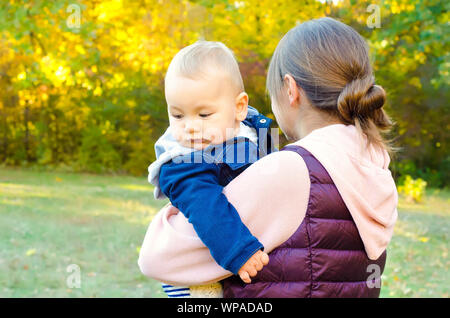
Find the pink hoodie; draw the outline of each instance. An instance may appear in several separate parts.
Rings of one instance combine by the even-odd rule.
[[[315,130],[302,139],[294,143],[307,149],[322,163],[337,187],[355,222],[369,258],[377,259],[386,248],[393,234],[393,229],[397,216],[397,189],[388,167],[390,159],[387,152],[376,151],[372,146],[366,150],[363,139],[352,125],[335,124]],[[289,238],[303,221],[307,206],[310,182],[306,165],[298,154],[288,151],[283,151],[270,154],[256,162],[235,179],[225,188],[224,192],[231,203],[235,206],[243,221],[253,234],[264,244],[266,252],[270,252]],[[138,263],[141,270],[145,275],[170,284],[183,285],[196,285],[212,283],[233,275],[216,264],[208,250],[197,236],[192,226],[176,208],[168,205],[155,216],[147,231],[142,245]]]

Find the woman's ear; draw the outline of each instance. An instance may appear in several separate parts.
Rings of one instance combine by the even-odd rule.
[[[287,88],[287,90],[290,106],[295,106],[300,103],[300,94],[299,89],[295,80],[291,75],[287,74],[286,74],[284,78],[285,84]]]
[[[248,96],[245,92],[241,92],[236,98],[235,105],[236,103],[236,120],[240,122],[244,120],[247,116],[248,110],[248,100],[249,100]]]

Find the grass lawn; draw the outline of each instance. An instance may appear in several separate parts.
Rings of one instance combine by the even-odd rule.
[[[36,172],[20,169],[10,169],[0,168],[0,297],[164,297],[157,282],[150,280],[141,274],[137,265],[138,251],[149,223],[154,215],[166,202],[153,200],[152,188],[145,178],[138,178],[119,176],[99,176],[83,174]],[[77,264],[81,271],[81,288],[68,289],[66,281],[70,273],[66,271],[69,264]]]
[[[399,215],[394,231],[394,235],[388,249],[386,267],[383,275],[384,279],[380,297],[450,297],[450,260],[448,255],[450,227],[450,190],[444,190],[432,189],[427,191],[425,201],[419,204],[406,202],[404,198],[400,197],[398,209]]]
[[[0,297],[164,297],[158,283],[143,276],[137,266],[138,251],[147,227],[153,216],[166,202],[153,200],[152,188],[144,177],[108,176],[34,171],[23,169],[0,168]],[[402,199],[399,205],[399,217],[394,236],[388,250],[388,259],[385,270],[381,297],[449,297],[450,280],[448,250],[448,236],[450,224],[450,191],[429,190],[424,204],[409,204]],[[79,265],[81,272],[81,288],[68,288],[66,281],[70,274],[66,268],[72,264]]]

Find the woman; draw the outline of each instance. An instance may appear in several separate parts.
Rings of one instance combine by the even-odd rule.
[[[279,43],[271,60],[267,80],[267,86],[271,99],[273,112],[281,129],[288,138],[295,141],[278,152],[270,154],[253,164],[225,188],[225,194],[238,211],[244,223],[264,245],[266,252],[270,252],[270,262],[257,274],[253,272],[252,284],[245,284],[215,263],[189,223],[175,208],[168,206],[155,217],[146,234],[138,262],[142,272],[146,275],[168,283],[198,285],[223,280],[224,297],[378,297],[386,258],[386,248],[391,238],[397,215],[397,191],[389,169],[389,147],[380,134],[389,129],[391,123],[383,108],[386,92],[375,84],[364,39],[351,27],[330,18],[323,18],[303,23],[290,30]]]

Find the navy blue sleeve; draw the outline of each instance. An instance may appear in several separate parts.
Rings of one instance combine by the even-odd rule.
[[[193,226],[199,237],[208,248],[216,262],[224,268],[236,274],[245,262],[258,250],[262,249],[263,245],[251,234],[247,227],[243,224],[237,211],[222,192],[224,188],[218,183],[219,167],[212,163],[175,163],[171,161],[161,166],[159,181],[161,189],[175,207],[179,209]]]

